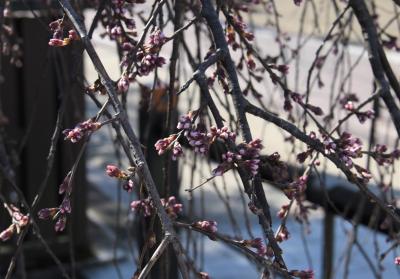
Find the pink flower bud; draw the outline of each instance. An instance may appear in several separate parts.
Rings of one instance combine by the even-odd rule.
[[[54,227],[56,232],[60,232],[64,230],[66,225],[66,222],[67,220],[65,215],[61,215],[58,219],[55,225],[55,227]]]
[[[130,83],[129,84],[129,80],[126,76],[122,76],[118,82],[117,86],[118,88],[119,93],[124,93],[128,92]]]
[[[15,229],[15,225],[10,225],[7,229],[3,230],[0,234],[0,240],[4,241],[3,242],[8,240],[13,236]]]

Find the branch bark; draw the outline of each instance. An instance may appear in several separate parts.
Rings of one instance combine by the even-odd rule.
[[[325,154],[323,144],[317,140],[311,138],[305,134],[294,125],[293,124],[270,113],[266,112],[247,101],[247,112],[263,119],[274,124],[279,127],[286,131],[296,138],[310,146],[314,149],[322,154],[332,162],[338,168],[342,171],[348,180],[350,182],[356,185],[368,198],[374,202],[384,211],[396,222],[400,225],[400,216],[390,207],[383,202],[379,197],[369,190],[367,186],[356,177],[336,155],[332,154]]]
[[[217,49],[221,49],[225,54],[222,59],[221,62],[226,71],[229,80],[230,92],[232,96],[237,118],[242,135],[244,141],[248,142],[252,141],[252,134],[247,120],[245,108],[246,101],[243,95],[240,87],[235,65],[232,60],[222,27],[217,14],[210,0],[202,0],[202,4],[201,15],[206,21],[214,40],[215,46]],[[260,177],[258,175],[254,178],[252,187],[246,189],[246,193],[250,193],[252,202],[256,207],[261,209],[258,214],[259,222],[263,228],[266,237],[274,252],[275,259],[281,267],[286,268],[285,262],[282,257],[282,251],[275,238],[272,228],[272,220],[270,212],[270,208],[266,198]]]
[[[161,223],[166,233],[171,235],[171,239],[178,261],[181,273],[183,278],[189,278],[189,273],[186,265],[183,251],[172,224],[160,201],[160,197],[150,172],[143,153],[141,149],[141,145],[129,122],[126,112],[123,108],[121,103],[117,96],[116,90],[113,82],[106,71],[91,42],[87,35],[85,27],[80,17],[71,5],[70,0],[60,0],[58,1],[77,31],[81,39],[82,43],[90,58],[114,107],[122,128],[129,140],[140,176],[145,185],[149,195],[152,199]]]
[[[385,104],[388,109],[391,116],[394,124],[397,131],[398,136],[400,136],[400,111],[390,91],[390,86],[384,75],[385,72],[381,62],[382,58],[379,53],[380,53],[379,49],[381,48],[378,36],[373,18],[372,18],[364,1],[362,0],[351,0],[349,4],[353,10],[356,17],[363,31],[364,39],[368,46],[369,55],[369,59],[372,71],[377,83],[381,90],[381,96]]]

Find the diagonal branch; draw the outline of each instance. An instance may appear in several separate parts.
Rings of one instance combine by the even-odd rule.
[[[222,65],[225,69],[229,80],[229,89],[231,93],[236,113],[236,115],[242,135],[244,141],[248,142],[252,141],[252,134],[247,120],[245,108],[246,101],[241,90],[235,66],[231,57],[230,53],[220,21],[211,1],[209,0],[203,0],[202,3],[201,15],[205,19],[212,34],[216,48],[222,50],[225,54],[221,61]],[[245,190],[251,194],[251,199],[253,204],[260,209],[257,214],[265,235],[274,252],[275,259],[281,267],[286,268],[285,262],[282,257],[282,251],[275,238],[272,228],[272,220],[269,205],[266,198],[260,177],[258,175],[254,178],[252,187]]]
[[[385,77],[385,72],[381,62],[382,57],[380,55],[380,47],[379,38],[376,29],[374,21],[368,10],[367,6],[363,0],[352,0],[348,3],[352,8],[357,19],[362,29],[365,41],[368,45],[369,59],[372,71],[377,83],[381,90],[381,96],[385,104],[389,111],[398,134],[400,137],[400,111],[390,91],[390,86],[388,82]]]
[[[126,135],[132,147],[133,154],[136,160],[136,164],[139,174],[145,185],[149,195],[152,199],[161,223],[166,233],[171,235],[171,239],[178,261],[183,278],[189,278],[188,270],[185,261],[185,256],[171,221],[161,203],[159,194],[147,164],[143,153],[141,149],[141,145],[132,127],[129,122],[126,112],[123,108],[121,103],[117,96],[116,89],[113,82],[106,71],[88,36],[84,25],[80,17],[71,5],[70,0],[59,0],[59,2],[67,16],[68,16],[78,33],[81,39],[82,43],[90,58],[115,109],[122,128]]]
[[[161,256],[166,248],[167,248],[169,243],[170,243],[170,235],[167,234],[161,242],[146,265],[141,272],[137,278],[139,279],[143,279],[146,278],[149,273],[154,265]]]
[[[346,166],[340,159],[337,155],[331,154],[325,154],[323,144],[319,141],[311,138],[304,133],[291,123],[275,115],[262,110],[249,102],[248,101],[246,107],[247,112],[253,115],[261,118],[267,121],[272,123],[286,131],[296,138],[310,146],[314,149],[322,154],[332,162],[338,168],[344,173],[348,180],[350,182],[356,185],[368,198],[374,202],[384,211],[390,216],[392,217],[394,221],[400,224],[400,216],[391,208],[382,201],[379,197],[369,190],[367,186],[356,177]]]
[[[231,237],[225,235],[217,232],[213,232],[207,231],[197,227],[190,224],[179,222],[175,222],[176,227],[182,227],[186,229],[198,232],[206,236],[215,241],[219,240],[220,241],[234,248],[239,250],[239,251],[247,256],[260,266],[266,267],[271,270],[275,272],[284,278],[293,278],[288,272],[288,271],[279,267],[275,265],[269,260],[259,255],[243,245],[243,241],[236,240]]]

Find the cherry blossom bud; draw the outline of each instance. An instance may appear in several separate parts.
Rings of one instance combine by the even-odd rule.
[[[148,197],[147,199],[139,200],[131,202],[131,204],[130,205],[132,210],[137,212],[142,211],[144,217],[148,217],[152,215],[153,209],[153,205],[150,199]]]
[[[289,66],[284,64],[280,65],[278,65],[277,68],[277,70],[281,72],[282,74],[287,75],[289,72]]]
[[[66,225],[66,222],[67,220],[65,215],[60,215],[60,216],[57,221],[55,225],[55,227],[54,227],[56,232],[60,232],[64,230]]]
[[[279,210],[277,214],[278,218],[283,219],[286,215],[289,209],[289,205],[287,204],[288,205],[283,205],[280,210]]]
[[[133,49],[133,45],[132,44],[128,42],[124,42],[122,45],[122,49],[125,51],[129,51]]]
[[[55,215],[59,210],[59,208],[45,208],[40,210],[39,209],[38,216],[39,218],[44,220],[53,218]]]
[[[127,76],[123,75],[118,82],[117,86],[119,94],[120,93],[124,93],[128,92],[130,83],[129,84],[129,80]]]
[[[122,172],[117,166],[113,165],[107,165],[106,170],[107,175],[111,176],[109,177],[114,177],[119,178],[123,176],[123,173]]]
[[[133,191],[134,186],[134,182],[130,179],[125,183],[123,185],[123,189],[129,193]]]
[[[4,241],[3,242],[8,240],[13,236],[15,229],[15,225],[12,225],[7,228],[8,229],[3,230],[0,234],[0,240]]]
[[[172,154],[172,160],[176,160],[183,155],[183,150],[181,145],[177,142],[175,142],[173,147]]]
[[[71,176],[71,172],[69,172],[66,176],[61,184],[60,183],[59,190],[59,194],[64,194],[62,193],[68,192],[68,194],[71,190],[70,180]]]
[[[90,119],[84,122],[76,124],[78,125],[73,129],[66,129],[62,132],[65,136],[65,140],[69,140],[73,143],[75,143],[82,139],[85,136],[101,128],[101,123],[97,122],[93,122],[93,121],[94,120]]]
[[[277,242],[282,242],[289,239],[290,235],[289,231],[287,230],[286,226],[283,226],[278,234],[276,238]]]
[[[176,137],[177,137],[176,134],[173,134],[168,137],[163,139],[158,140],[154,145],[157,151],[158,151],[158,155],[160,155],[164,154],[167,149],[169,148],[173,141],[175,141]]]
[[[199,221],[194,224],[194,226],[202,229],[209,232],[213,233],[217,232],[217,222],[215,221],[210,220],[206,221]]]
[[[248,240],[244,240],[243,242],[245,246],[249,246],[253,248],[257,249],[257,254],[259,254],[261,256],[265,256],[267,252],[266,246],[264,244],[262,239],[260,238],[256,238],[254,239]]]
[[[191,129],[192,125],[192,121],[190,116],[188,115],[184,115],[180,117],[178,122],[177,127],[179,129],[187,130]]]
[[[68,31],[68,36],[69,34],[68,38],[71,40],[79,40],[79,36],[75,30],[73,29],[72,29]]]
[[[177,218],[177,214],[181,212],[183,208],[183,206],[182,204],[177,202],[175,197],[174,196],[170,196],[167,201],[165,199],[161,199],[161,202],[165,209],[167,213],[172,219],[176,219]]]
[[[255,70],[256,66],[256,64],[254,60],[250,55],[247,60],[247,65],[250,70]]]
[[[62,202],[60,207],[60,211],[62,214],[71,213],[71,205],[70,198],[66,196],[65,196]]]
[[[157,29],[151,33],[149,37],[149,39],[147,43],[147,46],[151,48],[159,48],[166,40],[166,38],[164,34],[161,30]]]

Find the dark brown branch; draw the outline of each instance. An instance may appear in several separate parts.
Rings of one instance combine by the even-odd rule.
[[[186,228],[186,229],[198,232],[208,237],[213,240],[219,240],[226,244],[235,248],[247,256],[251,259],[257,264],[275,272],[285,278],[294,278],[284,269],[280,268],[273,263],[269,260],[259,255],[253,251],[243,245],[243,241],[237,240],[217,232],[210,232],[189,224],[184,223],[180,222],[175,222],[175,226]]]
[[[382,65],[388,79],[389,83],[396,95],[398,100],[400,100],[400,86],[399,82],[396,77],[395,73],[394,73],[390,64],[387,58],[384,50],[381,44],[379,44],[378,47],[379,54]]]
[[[146,278],[149,273],[154,265],[161,256],[167,247],[170,242],[170,235],[166,235],[157,248],[154,252],[152,256],[146,265],[143,269],[138,277],[138,279],[142,279]]]
[[[331,154],[325,154],[323,144],[319,141],[311,138],[305,134],[294,125],[293,124],[270,113],[264,111],[259,108],[248,102],[247,105],[247,112],[263,119],[274,124],[279,127],[283,129],[289,133],[293,136],[322,154],[338,167],[344,174],[348,180],[350,182],[356,185],[369,199],[373,201],[395,221],[400,225],[400,217],[394,210],[384,203],[381,199],[368,189],[366,185],[351,172],[337,155]]]
[[[142,180],[143,180],[147,189],[149,195],[152,199],[165,232],[171,234],[171,239],[178,261],[183,278],[189,278],[189,274],[186,265],[182,248],[172,224],[160,201],[160,197],[142,151],[141,149],[141,145],[128,120],[127,114],[117,96],[116,90],[113,82],[106,71],[91,42],[87,36],[85,27],[79,16],[73,8],[68,0],[59,0],[60,4],[67,15],[78,32],[84,47],[101,79],[101,81],[116,111],[122,127],[132,147],[133,154],[136,160],[136,165]]]
[[[366,5],[363,0],[352,0],[348,3],[352,8],[357,19],[363,31],[364,39],[368,45],[369,57],[371,68],[375,78],[381,90],[381,96],[385,104],[388,109],[393,121],[393,123],[397,131],[398,136],[400,136],[400,111],[391,93],[389,84],[384,75],[385,72],[381,63],[381,57],[379,53],[380,44],[374,21],[370,14]]]
[[[212,35],[216,48],[226,52],[221,62],[226,71],[229,81],[229,90],[231,92],[237,119],[244,141],[248,142],[252,141],[252,134],[246,117],[245,104],[246,101],[241,90],[235,66],[231,57],[222,27],[217,14],[210,0],[203,0],[202,3],[201,15],[206,21]],[[246,191],[250,196],[253,203],[256,207],[261,209],[258,214],[259,221],[269,242],[274,252],[276,261],[280,264],[281,267],[286,268],[285,263],[281,255],[282,251],[275,239],[273,230],[272,229],[272,220],[269,205],[266,198],[260,177],[258,175],[254,178],[252,187],[249,188],[244,184]],[[242,177],[244,174],[240,172]]]

